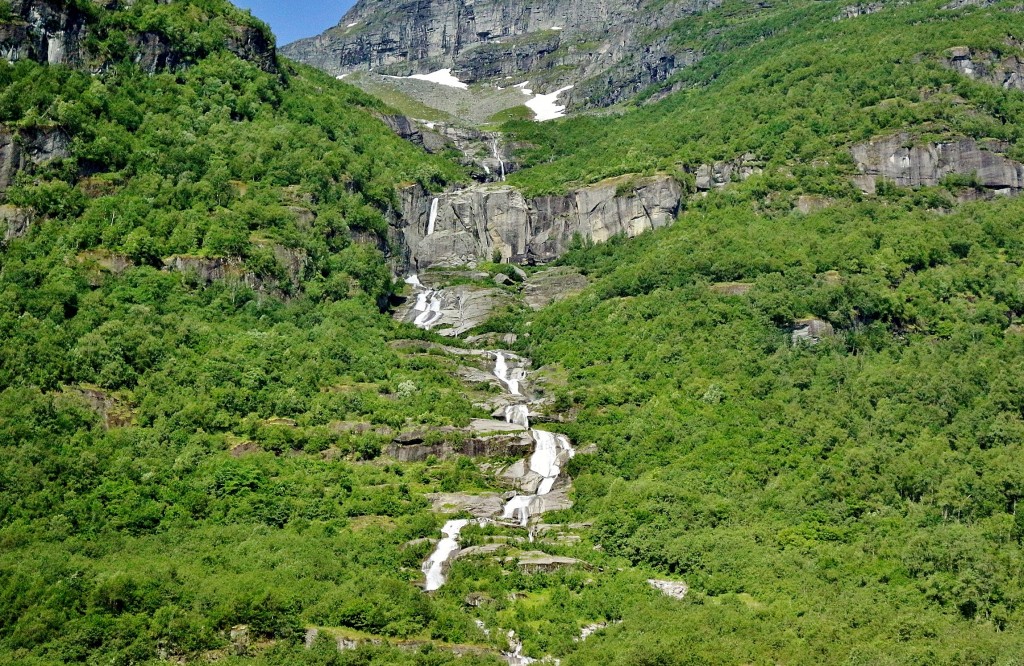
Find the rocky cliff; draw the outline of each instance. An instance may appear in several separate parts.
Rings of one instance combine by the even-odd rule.
[[[1009,159],[1002,154],[1008,147],[1004,142],[992,141],[981,143],[973,139],[966,138],[934,143],[916,143],[909,134],[903,133],[856,145],[850,151],[860,174],[854,177],[855,184],[867,193],[874,193],[878,178],[903,187],[937,186],[950,175],[972,177],[975,185],[990,194],[1019,194],[1024,188],[1024,165]]]
[[[671,224],[678,213],[682,192],[680,184],[668,175],[646,178],[627,177],[612,179],[562,195],[527,198],[515,188],[498,184],[485,184],[432,196],[416,185],[400,191],[401,208],[392,221],[395,244],[402,249],[395,262],[397,271],[419,271],[432,266],[460,266],[500,258],[502,262],[525,263],[543,263],[555,259],[566,251],[576,236],[588,241],[601,242],[621,233],[630,237]]]
[[[385,74],[406,75],[450,68],[459,79],[468,83],[487,81],[502,83],[506,78],[531,79],[535,90],[549,91],[565,85],[577,85],[572,98],[578,103],[608,105],[667,77],[678,68],[690,64],[700,56],[670,42],[666,29],[676,21],[719,5],[721,0],[551,0],[539,4],[516,0],[427,0],[419,3],[406,0],[361,0],[343,18],[340,24],[321,35],[284,46],[283,54],[336,75],[371,69]]]

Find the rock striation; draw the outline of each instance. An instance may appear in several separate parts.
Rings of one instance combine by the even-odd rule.
[[[497,184],[480,185],[432,196],[416,185],[400,191],[401,209],[392,221],[393,240],[402,251],[394,258],[396,270],[404,273],[421,271],[432,266],[453,267],[498,259],[503,262],[530,264],[550,262],[565,253],[575,238],[601,243],[620,233],[630,237],[671,224],[678,214],[682,193],[681,185],[669,175],[645,178],[624,177],[608,180],[561,195],[527,198],[516,188]]]
[[[915,144],[909,134],[904,133],[852,146],[851,153],[859,173],[852,180],[864,193],[874,193],[879,178],[903,187],[937,186],[948,176],[955,175],[973,177],[976,185],[991,194],[1019,194],[1024,187],[1024,165],[1007,158],[1002,154],[1008,147],[1005,143],[996,141],[981,143],[971,138],[962,138],[944,142]]]
[[[361,0],[343,17],[339,25],[318,36],[283,46],[283,54],[337,76],[357,71],[374,71],[385,74],[406,75],[449,69],[462,81],[470,83],[489,81],[501,85],[506,77],[543,79],[546,93],[568,84],[588,82],[573,93],[573,102],[598,106],[611,104],[656,82],[665,81],[675,71],[696,61],[700,56],[673,43],[666,30],[676,22],[721,5],[720,0],[552,0],[542,3],[529,3],[524,0]]]

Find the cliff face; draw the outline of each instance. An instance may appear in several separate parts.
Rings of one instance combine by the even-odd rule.
[[[692,63],[699,55],[672,47],[660,31],[680,19],[720,5],[720,0],[670,0],[655,7],[653,0],[551,0],[541,3],[528,3],[523,0],[428,0],[422,3],[399,0],[360,0],[338,25],[317,37],[301,40],[281,48],[285,55],[337,75],[363,70],[374,70],[385,74],[406,75],[450,68],[462,82],[501,81],[508,77],[543,79],[546,89],[576,83],[580,89],[574,99],[588,98],[595,104],[609,104],[664,78],[679,67]]]
[[[516,188],[498,185],[480,185],[432,197],[416,185],[401,191],[402,207],[392,225],[397,245],[404,250],[397,259],[395,269],[400,272],[420,271],[432,266],[452,267],[473,264],[500,256],[502,261],[517,263],[542,263],[554,260],[568,249],[575,236],[594,242],[602,242],[618,234],[632,236],[672,224],[678,212],[683,188],[668,175],[634,180],[623,178],[606,181],[562,195],[527,198]]]
[[[878,178],[903,187],[935,186],[951,175],[972,177],[979,188],[990,194],[1016,195],[1024,190],[1024,166],[1002,155],[1008,147],[1005,143],[993,141],[982,144],[972,139],[965,138],[939,143],[915,144],[910,135],[904,133],[853,146],[850,151],[859,172],[853,182],[866,193],[874,193]]]

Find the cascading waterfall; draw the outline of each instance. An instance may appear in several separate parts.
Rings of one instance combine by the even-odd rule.
[[[452,554],[459,549],[458,537],[461,531],[470,521],[466,519],[449,520],[442,528],[442,537],[435,550],[422,567],[426,577],[425,591],[434,591],[440,588],[446,581],[445,567]]]
[[[405,282],[413,287],[416,294],[416,302],[412,309],[415,315],[413,324],[420,328],[428,329],[442,319],[444,315],[441,311],[442,302],[438,291],[428,289],[422,284],[417,274],[406,277]]]
[[[518,404],[514,405],[510,405],[505,408],[505,419],[507,423],[519,425],[525,428],[529,428],[529,407],[524,404]]]
[[[516,368],[510,371],[505,354],[499,351],[495,353],[495,362],[494,375],[508,387],[510,393],[517,396],[520,395],[519,384],[524,377],[524,371],[520,368]]]
[[[534,502],[551,492],[561,472],[561,467],[564,461],[573,457],[575,452],[568,438],[560,434],[530,428],[531,436],[535,443],[535,449],[530,459],[529,470],[542,477],[535,494],[515,495],[503,507],[502,520],[517,521],[523,527],[527,527]],[[422,567],[426,577],[425,591],[432,591],[441,587],[446,581],[445,568],[450,557],[459,550],[458,540],[460,532],[470,521],[466,519],[448,521],[442,529],[442,538],[434,552]],[[506,355],[500,351],[495,353],[494,375],[507,386],[511,395],[519,396],[519,382],[526,377],[521,367],[510,370]],[[529,428],[529,408],[527,404],[519,403],[505,407],[505,421]],[[424,292],[418,295],[417,310],[423,309],[423,314],[429,314],[431,292]],[[505,657],[523,660],[508,663],[534,663],[527,657],[522,657],[521,644]],[[414,275],[405,281],[413,285],[419,285],[418,277]],[[529,541],[533,542],[533,534],[531,530]]]
[[[500,169],[500,179],[503,183],[506,179],[505,165],[500,153],[498,140],[497,137],[492,137],[492,153],[496,160],[498,161]]]
[[[435,230],[436,220],[438,212],[439,202],[439,198],[434,197],[432,200],[429,213],[428,224],[426,232],[426,236],[429,236],[433,234]]]

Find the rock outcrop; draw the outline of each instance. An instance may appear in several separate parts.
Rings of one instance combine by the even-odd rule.
[[[1011,55],[1004,57],[995,52],[974,50],[968,47],[955,47],[949,51],[945,63],[949,67],[969,78],[989,83],[995,86],[1006,89],[1024,90],[1024,59],[1019,55]]]
[[[3,241],[5,244],[14,239],[22,237],[27,234],[33,218],[32,211],[8,205],[0,205],[0,228],[4,229]]]
[[[25,129],[16,134],[0,125],[0,196],[4,193],[13,182],[16,175],[19,171],[32,169],[56,159],[62,159],[70,156],[70,137],[62,130],[57,128],[39,129]]]
[[[164,259],[164,270],[184,274],[206,284],[218,281],[237,282],[257,291],[284,296],[286,291],[290,293],[300,288],[301,283],[300,278],[308,259],[304,250],[288,248],[275,244],[271,249],[280,269],[286,277],[282,279],[276,276],[258,274],[246,268],[244,260],[238,257],[203,257],[187,255],[175,255]]]
[[[589,284],[589,280],[572,267],[556,267],[541,271],[529,277],[523,284],[523,298],[531,309],[538,310],[552,303],[566,299],[583,291]]]
[[[937,186],[948,176],[955,175],[973,177],[975,184],[993,194],[1018,194],[1024,187],[1024,166],[1000,154],[1008,148],[1004,143],[995,141],[980,143],[974,139],[964,138],[938,143],[915,144],[909,134],[900,134],[853,146],[851,152],[859,173],[853,181],[864,193],[874,193],[879,178],[903,187]]]
[[[734,160],[716,162],[712,164],[699,166],[695,174],[695,185],[698,191],[705,192],[715,189],[721,189],[733,182],[743,181],[755,175],[762,173],[762,166],[755,155],[747,153]]]
[[[577,237],[585,241],[602,242],[620,233],[630,237],[672,224],[679,210],[682,188],[676,180],[666,175],[648,178],[623,177],[606,181],[562,195],[545,196],[528,199],[517,189],[500,185],[480,185],[432,197],[416,185],[403,190],[401,213],[393,221],[394,239],[403,252],[396,260],[396,270],[418,272],[432,266],[462,266],[495,259],[505,262],[528,264],[549,262],[562,255]]]
[[[400,137],[423,148],[428,152],[436,154],[453,148],[463,155],[462,163],[471,168],[474,179],[483,182],[503,182],[507,175],[519,169],[519,165],[505,145],[502,135],[497,132],[485,132],[449,124],[413,119],[400,115],[381,115],[380,119]]]
[[[575,103],[606,106],[667,77],[700,57],[673,42],[666,31],[674,22],[718,6],[721,0],[632,0],[555,0],[533,4],[520,0],[426,0],[418,3],[407,0],[361,0],[343,17],[339,25],[316,37],[301,40],[282,47],[283,54],[337,76],[357,71],[375,71],[386,74],[407,75],[449,68],[463,82],[489,81],[505,86],[504,78],[545,80],[539,87],[547,93],[568,84],[581,84],[571,100]]]

